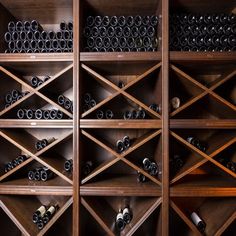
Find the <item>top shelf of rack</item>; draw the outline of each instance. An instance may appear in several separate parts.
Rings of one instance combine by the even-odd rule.
[[[107,61],[160,61],[161,59],[161,52],[113,52],[101,53],[87,52],[84,52],[80,53],[80,60],[85,62],[86,61],[98,61],[102,62]]]
[[[215,1],[195,0],[177,0],[179,1],[174,0],[170,0],[170,8],[171,12],[176,12],[195,13],[202,13],[200,14],[209,13],[223,13],[221,12],[228,13],[232,13],[236,11],[236,7],[235,0],[219,1]]]
[[[35,0],[17,0],[19,1],[11,0],[1,0],[1,4],[17,19],[22,20],[31,20],[35,19],[39,21],[41,25],[42,24],[57,24],[62,20],[62,16],[63,16],[63,20],[67,21],[72,20],[73,6],[73,1],[71,0],[43,0],[35,2]]]

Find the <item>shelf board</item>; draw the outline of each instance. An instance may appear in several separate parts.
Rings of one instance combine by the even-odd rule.
[[[150,181],[143,183],[138,183],[136,178],[137,176],[136,175],[132,176],[133,175],[127,176],[128,175],[124,176],[113,176],[110,178],[102,179],[92,183],[87,183],[81,186],[80,187],[80,194],[83,196],[102,196],[106,195],[111,196],[161,196],[161,187],[160,187],[156,184],[154,182]]]
[[[0,119],[0,128],[73,128],[73,120],[28,120],[10,119]]]
[[[215,119],[170,119],[170,128],[177,128],[183,129],[181,128],[199,129],[197,128],[204,129],[214,128],[219,129],[236,129],[236,119],[223,119],[219,120]]]
[[[142,61],[160,61],[161,59],[161,52],[159,51],[157,52],[107,52],[103,53],[89,52],[81,52],[80,55],[80,61],[85,62],[90,62],[97,61],[101,62],[112,61],[137,61],[135,62]]]
[[[202,62],[203,61],[222,62],[231,62],[235,63],[236,56],[236,52],[187,52],[175,51],[171,51],[170,54],[170,60],[173,61],[198,61]]]
[[[161,128],[161,120],[154,119],[146,120],[125,120],[119,119],[107,120],[87,119],[81,119],[80,122],[80,128],[120,128],[139,129],[141,126],[143,130],[144,129],[157,129]]]
[[[180,196],[186,197],[207,196],[205,197],[222,196],[236,196],[236,181],[232,178],[227,178],[219,176],[208,176],[202,175],[204,176],[192,176],[194,177],[189,176],[188,179],[186,179],[180,183],[177,183],[173,185],[174,186],[170,188],[170,195],[173,197],[182,197]]]
[[[7,64],[7,62],[18,62],[16,63],[23,62],[44,62],[42,61],[49,62],[73,62],[73,53],[0,53],[0,63]]]
[[[71,196],[73,193],[73,187],[70,185],[64,180],[59,177],[56,177],[56,178],[49,180],[45,182],[39,181],[41,182],[30,181],[26,178],[20,179],[11,180],[0,183],[0,194],[27,195],[62,195]]]

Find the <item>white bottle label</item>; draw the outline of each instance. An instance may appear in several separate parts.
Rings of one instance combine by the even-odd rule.
[[[117,217],[116,218],[117,222],[119,219],[123,220],[123,214],[122,213],[118,213]]]
[[[130,214],[129,208],[124,208],[123,213],[123,215],[128,214]]]
[[[49,211],[51,214],[52,215],[55,213],[56,209],[54,206],[50,206],[48,210],[46,211]]]
[[[202,221],[200,217],[194,212],[191,214],[191,218],[194,224],[197,226],[199,223],[200,222]]]
[[[41,215],[44,215],[46,211],[46,207],[44,206],[40,206],[42,207],[39,207],[37,211],[39,211]]]

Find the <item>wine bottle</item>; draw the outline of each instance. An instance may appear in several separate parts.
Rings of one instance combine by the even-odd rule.
[[[123,141],[124,148],[126,149],[130,147],[131,143],[129,136],[124,136],[122,141]]]
[[[35,171],[34,176],[34,180],[39,181],[41,180],[41,173],[43,169],[43,167],[38,167],[40,168],[36,168]]]
[[[125,111],[123,115],[123,117],[125,120],[128,119],[132,119],[132,112],[130,111]]]
[[[72,172],[73,168],[73,160],[71,159],[67,160],[66,160],[64,164],[64,170],[68,172]]]
[[[40,218],[36,223],[37,226],[39,230],[43,229],[44,227],[44,225],[43,218]]]
[[[44,139],[41,140],[41,147],[44,148],[48,145],[56,140],[53,136],[52,138]]]
[[[145,119],[146,115],[146,114],[145,110],[141,109],[138,111],[138,119]]]
[[[24,110],[26,111],[26,118],[29,119],[33,119],[34,117],[35,112],[31,109]]]
[[[116,148],[118,153],[122,153],[125,149],[125,146],[122,140],[118,140],[116,144]]]
[[[32,170],[31,169],[28,173],[28,179],[32,181],[33,180],[35,180],[35,172]]]
[[[32,216],[33,223],[37,223],[39,220],[40,219],[43,217],[46,212],[46,207],[45,205],[41,205],[33,214],[33,218]]]
[[[144,158],[142,164],[143,162],[143,168],[145,171],[149,171],[151,166],[151,162],[149,158]]]
[[[83,165],[82,170],[83,177],[84,175],[85,177],[89,175],[92,171],[93,167],[93,162],[92,161],[88,161]]]
[[[50,169],[46,168],[43,168],[41,172],[41,179],[42,181],[46,181],[53,178],[54,176],[54,171],[53,173]]]
[[[178,97],[173,97],[170,102],[171,104],[172,109],[178,109],[180,106],[181,101],[180,100]]]
[[[12,99],[12,93],[8,92],[5,96],[5,102],[7,103],[11,103]]]
[[[20,164],[27,160],[28,159],[28,155],[19,155],[17,158],[18,164]]]
[[[20,119],[24,119],[26,115],[25,109],[19,109],[17,112],[17,118]]]
[[[206,146],[201,142],[200,141],[199,139],[192,137],[188,137],[187,139],[187,143],[188,142],[203,152],[207,151],[206,150]]]
[[[32,87],[36,88],[37,87],[43,83],[43,81],[36,76],[33,76],[31,80],[31,83]]]
[[[43,222],[45,226],[53,216],[55,213],[58,207],[56,206],[50,206],[45,213],[43,217]]]
[[[48,110],[43,110],[43,117],[42,118],[46,120],[48,120],[50,117],[50,111]]]
[[[123,214],[121,209],[119,209],[119,213],[117,214],[115,224],[118,231],[120,231],[124,230],[125,226],[125,224]]]
[[[129,224],[131,222],[132,218],[132,212],[129,206],[125,206],[125,208],[123,210],[123,219],[125,223],[125,224]]]
[[[232,161],[228,161],[226,165],[227,168],[233,172],[236,173],[236,163]]]
[[[104,117],[104,112],[102,110],[98,110],[96,113],[96,118],[99,119],[103,119]]]
[[[162,108],[158,105],[154,103],[150,105],[149,108],[154,111],[158,113],[160,113],[161,109]]]
[[[106,110],[105,115],[106,119],[112,119],[114,115],[114,113],[110,110]]]
[[[181,169],[184,164],[184,162],[180,155],[177,154],[173,156],[173,158],[175,169],[176,171],[180,169],[180,167]]]
[[[193,222],[201,233],[204,233],[206,227],[206,223],[202,220],[196,212],[192,212],[191,217],[192,222]]]
[[[57,113],[56,118],[58,119],[62,119],[63,117],[64,116],[62,111],[58,110],[57,109]]]
[[[142,174],[142,173],[138,171],[137,174],[138,174],[137,179],[137,180],[139,183],[143,183],[147,181],[146,176]]]
[[[35,118],[38,119],[42,119],[43,117],[43,110],[41,109],[37,109],[35,112]]]
[[[151,162],[149,172],[150,175],[155,176],[157,175],[159,171],[159,167],[158,166],[155,162]]]

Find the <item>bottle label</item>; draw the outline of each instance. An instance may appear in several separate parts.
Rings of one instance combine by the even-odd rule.
[[[123,214],[123,215],[128,214],[130,214],[130,211],[128,207],[126,207],[125,209],[124,207]]]
[[[123,220],[123,215],[120,211],[120,214],[119,212],[116,218],[117,222],[119,220]]]
[[[50,206],[48,210],[47,211],[51,213],[52,216],[55,212],[56,210],[56,208],[54,206]]]
[[[42,205],[42,206],[37,209],[37,211],[39,211],[41,215],[44,215],[46,211],[46,207]]]
[[[191,214],[191,218],[194,224],[197,226],[199,223],[200,222],[202,221],[200,217],[194,212]]]

